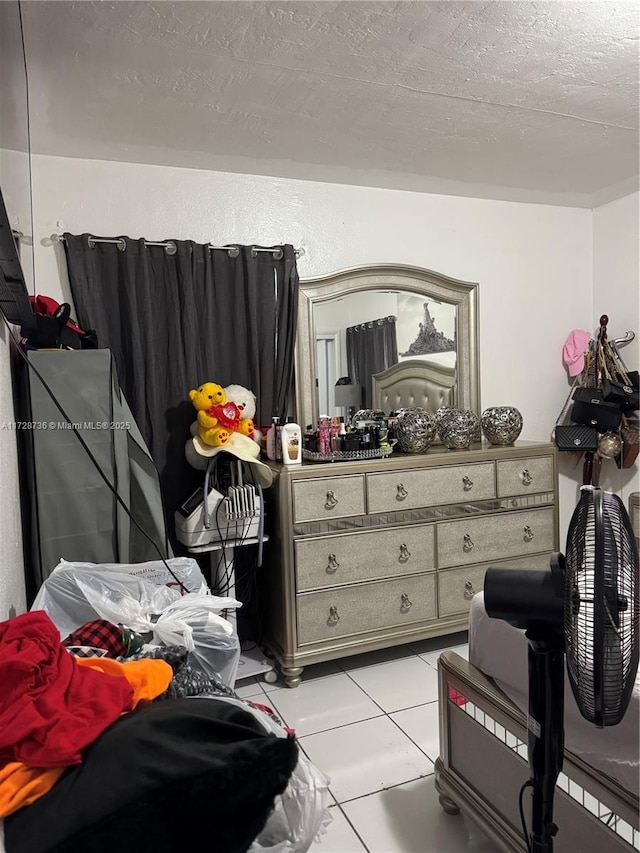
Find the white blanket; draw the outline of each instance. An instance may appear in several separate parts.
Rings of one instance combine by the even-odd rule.
[[[592,766],[619,782],[626,789],[637,795],[639,790],[640,714],[640,674],[639,670],[630,703],[624,718],[617,726],[600,729],[585,720],[577,708],[568,679],[565,674],[565,747]],[[469,638],[469,660],[473,665],[492,678],[504,693],[522,710],[528,712],[528,644],[523,632],[498,619],[491,619],[485,611],[483,593],[478,593],[471,602]]]

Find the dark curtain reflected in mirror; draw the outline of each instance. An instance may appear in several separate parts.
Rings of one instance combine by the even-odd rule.
[[[390,316],[347,328],[346,344],[348,369],[352,382],[362,388],[361,407],[371,408],[372,402],[371,376],[381,372],[398,362],[396,326],[396,317]]]

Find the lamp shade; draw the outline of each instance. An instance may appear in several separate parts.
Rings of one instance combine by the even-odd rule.
[[[361,404],[362,394],[362,390],[361,386],[352,384],[337,384],[334,388],[334,403],[336,407],[343,408],[355,407],[359,408]]]

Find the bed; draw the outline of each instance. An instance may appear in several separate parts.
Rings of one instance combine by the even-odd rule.
[[[421,407],[433,414],[442,406],[456,406],[456,372],[454,367],[439,363],[435,360],[419,359],[409,359],[400,362],[380,373],[372,375],[372,404],[374,409],[386,412],[396,411],[405,407]]]
[[[481,592],[474,597],[470,610],[469,663],[450,651],[439,658],[440,756],[436,762],[436,784],[443,809],[453,815],[461,811],[470,816],[506,853],[527,853],[518,812],[518,790],[528,777],[526,708],[528,699],[527,642],[523,633],[500,621],[487,617]],[[640,681],[637,677],[631,704],[620,726],[599,730],[581,718],[567,683],[565,694],[565,758],[556,790],[554,818],[560,830],[554,842],[555,853],[629,853],[640,848],[638,817],[638,777]]]

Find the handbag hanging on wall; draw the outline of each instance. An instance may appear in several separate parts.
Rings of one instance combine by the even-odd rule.
[[[598,444],[598,431],[594,426],[578,424],[573,421],[572,415],[573,395],[575,391],[580,390],[576,387],[580,377],[577,377],[571,389],[556,423],[553,433],[553,438],[558,451],[585,452],[593,452],[597,450]]]
[[[572,420],[576,423],[597,428],[598,431],[603,432],[617,429],[621,423],[622,413],[622,408],[620,403],[605,400],[603,388],[585,388],[579,387],[574,391],[573,398]]]
[[[617,467],[621,469],[627,469],[632,467],[635,463],[640,450],[640,422],[637,415],[628,415],[623,414],[620,430],[620,436],[622,443],[621,451],[615,458]]]
[[[603,400],[620,405],[625,413],[629,413],[638,410],[640,402],[638,371],[628,372],[614,345],[605,338],[601,346],[600,356],[603,370],[602,384]]]
[[[591,340],[585,356],[584,368],[575,381],[555,426],[554,439],[558,450],[592,453],[598,450],[600,439],[611,438],[612,433],[616,434],[622,443],[622,451],[615,457],[618,467],[630,467],[638,454],[638,433],[634,426],[638,421],[631,416],[638,408],[638,372],[628,372],[614,344],[607,340],[608,317],[604,314],[600,319],[600,328],[596,340]]]

